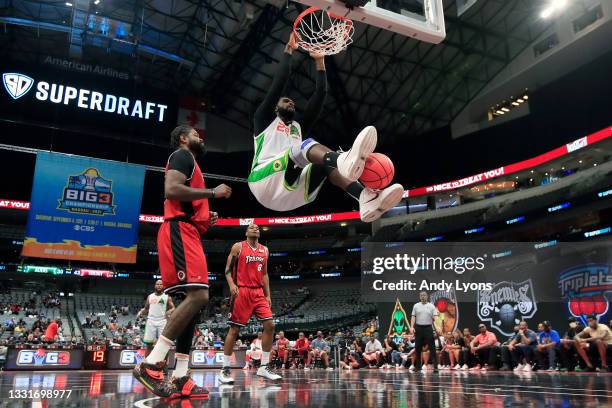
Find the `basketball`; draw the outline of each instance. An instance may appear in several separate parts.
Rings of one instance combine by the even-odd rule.
[[[363,172],[359,180],[364,186],[374,189],[382,189],[389,185],[393,179],[394,175],[394,167],[393,163],[389,157],[381,153],[371,153],[366,160]]]

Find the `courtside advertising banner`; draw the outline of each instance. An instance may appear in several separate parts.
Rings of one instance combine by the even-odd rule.
[[[94,261],[118,263],[136,263],[138,229],[145,170],[144,166],[55,153],[41,152],[37,157],[26,236],[24,240],[22,256],[61,259]]]

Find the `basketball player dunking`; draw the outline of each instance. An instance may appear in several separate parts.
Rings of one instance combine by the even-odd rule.
[[[146,387],[158,396],[174,398],[182,397],[195,398],[206,398],[208,394],[207,390],[196,385],[188,374],[189,353],[201,310],[208,302],[208,271],[200,234],[205,233],[209,226],[216,223],[218,215],[209,210],[208,198],[228,198],[231,194],[231,188],[222,184],[213,189],[206,188],[203,175],[195,158],[205,153],[204,143],[195,129],[182,125],[174,129],[171,134],[171,145],[175,150],[170,156],[167,163],[164,188],[165,199],[164,206],[164,221],[159,230],[157,239],[160,270],[165,294],[182,294],[186,298],[175,308],[151,353],[134,370],[134,376]],[[176,344],[176,367],[171,380],[165,379],[163,369],[165,365],[168,352]]]
[[[145,314],[147,315],[143,341],[146,345],[145,357],[149,355],[152,350],[155,343],[162,333],[168,319],[175,307],[171,297],[163,292],[163,281],[157,280],[155,284],[155,291],[147,297],[144,308],[139,311],[137,315],[139,317]]]
[[[316,91],[309,101],[299,123],[294,120],[295,112],[295,105],[292,99],[282,94],[291,74],[291,55],[297,47],[296,35],[292,33],[281,60],[279,69],[265,98],[256,111],[254,117],[254,156],[248,180],[249,187],[258,201],[267,208],[278,211],[288,211],[312,202],[318,194],[325,180],[329,178],[330,182],[345,191],[359,202],[361,221],[372,222],[397,204],[402,198],[404,191],[400,184],[394,184],[379,192],[365,187],[357,181],[362,174],[367,156],[374,151],[377,143],[377,133],[374,127],[368,126],[360,132],[349,151],[340,153],[335,152],[311,138],[302,141],[302,135],[308,136],[323,107],[327,87],[324,56],[311,53],[317,68]]]
[[[236,338],[242,326],[243,328],[253,314],[263,323],[262,352],[261,364],[256,375],[272,380],[277,380],[282,378],[268,366],[274,333],[274,327],[268,276],[267,272],[268,248],[258,242],[260,236],[259,227],[255,224],[250,224],[246,231],[246,240],[233,245],[227,260],[225,272],[231,295],[231,305],[229,319],[230,327],[224,345],[224,361],[219,378],[223,384],[232,384],[235,380],[231,377],[230,360]]]

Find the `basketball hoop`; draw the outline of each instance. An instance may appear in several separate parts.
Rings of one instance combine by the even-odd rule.
[[[352,41],[352,36],[354,32],[354,27],[353,22],[349,19],[314,7],[310,7],[302,12],[297,18],[293,28],[297,38],[298,46],[308,52],[319,53],[325,55],[333,55],[345,50]]]

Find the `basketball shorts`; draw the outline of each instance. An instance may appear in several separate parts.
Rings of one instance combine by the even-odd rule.
[[[159,264],[165,294],[185,293],[187,288],[208,288],[208,271],[200,234],[196,227],[190,223],[176,220],[168,220],[163,223],[159,230],[157,239]]]
[[[157,321],[148,319],[145,326],[144,334],[143,338],[143,342],[147,344],[154,343],[159,337],[161,335],[166,324],[166,319]]]
[[[264,296],[262,288],[239,287],[238,295],[231,297],[230,312],[228,318],[228,324],[243,327],[245,326],[252,315],[254,315],[261,321],[273,319],[273,314],[268,302]]]
[[[268,208],[277,211],[289,211],[305,205],[313,201],[317,196],[328,175],[322,166],[307,165],[303,168],[296,167],[295,163],[289,158],[290,148],[275,158],[257,165],[250,173],[248,179],[249,188],[259,203]]]

